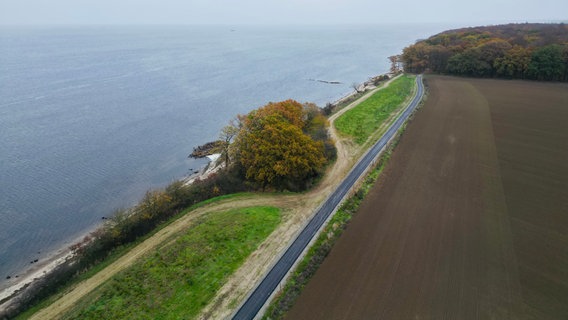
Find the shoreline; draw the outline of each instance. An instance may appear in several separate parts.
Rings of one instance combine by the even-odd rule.
[[[12,308],[16,308],[28,291],[41,282],[46,279],[60,267],[72,262],[74,255],[69,245],[49,254],[48,257],[8,279],[2,279],[9,284],[5,287],[0,285],[0,313],[0,317],[5,316]],[[215,154],[206,156],[210,162],[195,172],[179,179],[186,185],[191,184],[198,180],[206,178],[222,169],[224,166],[220,161],[220,154]],[[330,104],[337,105],[360,92],[359,90],[370,90],[374,88],[374,83],[378,78],[387,75],[390,79],[391,75],[387,73],[372,77],[362,83],[358,89],[344,95]],[[79,243],[85,237],[101,226],[97,226],[88,232],[70,242],[72,244]]]
[[[8,285],[0,285],[0,318],[11,309],[17,307],[17,305],[30,289],[33,289],[35,284],[37,284],[48,278],[56,270],[67,263],[72,263],[74,255],[70,245],[61,248],[48,254],[47,257],[37,262],[32,266],[8,278],[1,280]],[[221,169],[222,165],[216,163],[219,158],[218,154],[206,156],[210,161],[197,171],[180,179],[184,184],[189,185],[200,179],[206,178]],[[80,243],[85,237],[100,227],[100,224],[89,231],[69,242],[72,244]]]
[[[16,307],[21,298],[25,296],[29,289],[33,288],[35,284],[39,283],[48,277],[61,266],[73,260],[74,254],[68,246],[67,248],[62,248],[48,255],[48,257],[37,263],[33,266],[14,276],[9,279],[4,280],[9,283],[7,287],[3,288],[0,292],[0,316],[3,316],[3,313],[8,312],[11,308]],[[77,239],[74,243],[79,241]]]

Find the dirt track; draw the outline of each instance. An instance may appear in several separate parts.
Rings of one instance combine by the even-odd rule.
[[[568,138],[568,86],[564,84],[544,84],[514,81],[474,80],[438,77],[428,79],[430,93],[427,103],[408,128],[392,157],[383,177],[370,193],[361,208],[288,315],[288,319],[566,319],[568,314],[568,174],[566,142]]]

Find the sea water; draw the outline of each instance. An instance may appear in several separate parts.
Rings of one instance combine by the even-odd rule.
[[[116,209],[132,206],[150,189],[162,187],[204,165],[205,161],[186,158],[194,146],[216,139],[219,131],[230,119],[267,103],[290,98],[323,106],[352,91],[352,85],[389,70],[388,56],[400,53],[402,48],[446,28],[440,25],[376,25],[371,26],[270,27],[252,26],[68,27],[0,27],[0,290],[9,284],[5,278],[25,271],[33,260],[48,259],[54,251],[67,247],[79,236],[91,230]],[[314,80],[339,81],[342,84],[328,84]]]

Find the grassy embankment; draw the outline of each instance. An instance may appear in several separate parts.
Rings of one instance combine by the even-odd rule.
[[[198,203],[184,210],[171,219],[161,224],[151,232],[144,236],[139,238],[135,241],[114,248],[103,260],[84,271],[79,273],[72,279],[68,281],[64,284],[53,288],[48,296],[41,298],[25,311],[18,315],[16,319],[27,319],[35,313],[55,302],[68,292],[72,288],[79,283],[92,277],[103,270],[126,254],[132,249],[182,217],[203,206],[216,203],[222,201],[237,199],[244,199],[252,197],[256,197],[259,195],[248,193],[236,193],[215,197]]]
[[[69,319],[130,318],[156,318],[167,319],[190,318],[196,315],[209,301],[224,282],[274,229],[280,221],[280,209],[272,207],[252,207],[243,209],[234,209],[229,211],[212,213],[204,217],[184,234],[174,239],[143,258],[133,266],[120,273],[102,286],[82,299],[80,303],[64,317]]]
[[[273,300],[262,319],[282,319],[292,306],[304,287],[315,273],[356,212],[368,192],[380,176],[406,126],[405,124],[399,131],[397,136],[378,160],[376,166],[372,169],[354,194],[343,203],[320,234],[314,244],[309,250],[293,272],[279,295]],[[350,136],[359,144],[376,141],[375,136],[382,124],[397,111],[402,103],[411,95],[414,84],[414,78],[405,75],[391,83],[388,87],[378,92],[354,108],[348,111],[335,121],[335,126],[342,134]],[[368,119],[375,119],[369,122]]]
[[[395,80],[386,88],[382,89],[354,108],[347,111],[335,121],[335,128],[343,135],[351,137],[357,144],[362,144],[366,142],[369,137],[373,135],[377,130],[408,97],[414,84],[414,78],[405,75]]]

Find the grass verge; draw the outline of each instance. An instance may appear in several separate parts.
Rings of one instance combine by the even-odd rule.
[[[392,112],[406,100],[411,93],[414,83],[414,78],[404,75],[395,80],[387,87],[377,92],[356,107],[346,112],[335,120],[335,126],[340,134],[352,137],[357,144],[363,144],[381,125],[390,116]]]
[[[101,318],[134,319],[185,319],[194,317],[213,297],[226,280],[274,229],[280,221],[280,209],[273,207],[252,207],[212,213],[204,217],[184,234],[140,260],[137,264],[120,273],[102,286],[82,299],[80,303],[63,318],[67,319],[97,319]]]

